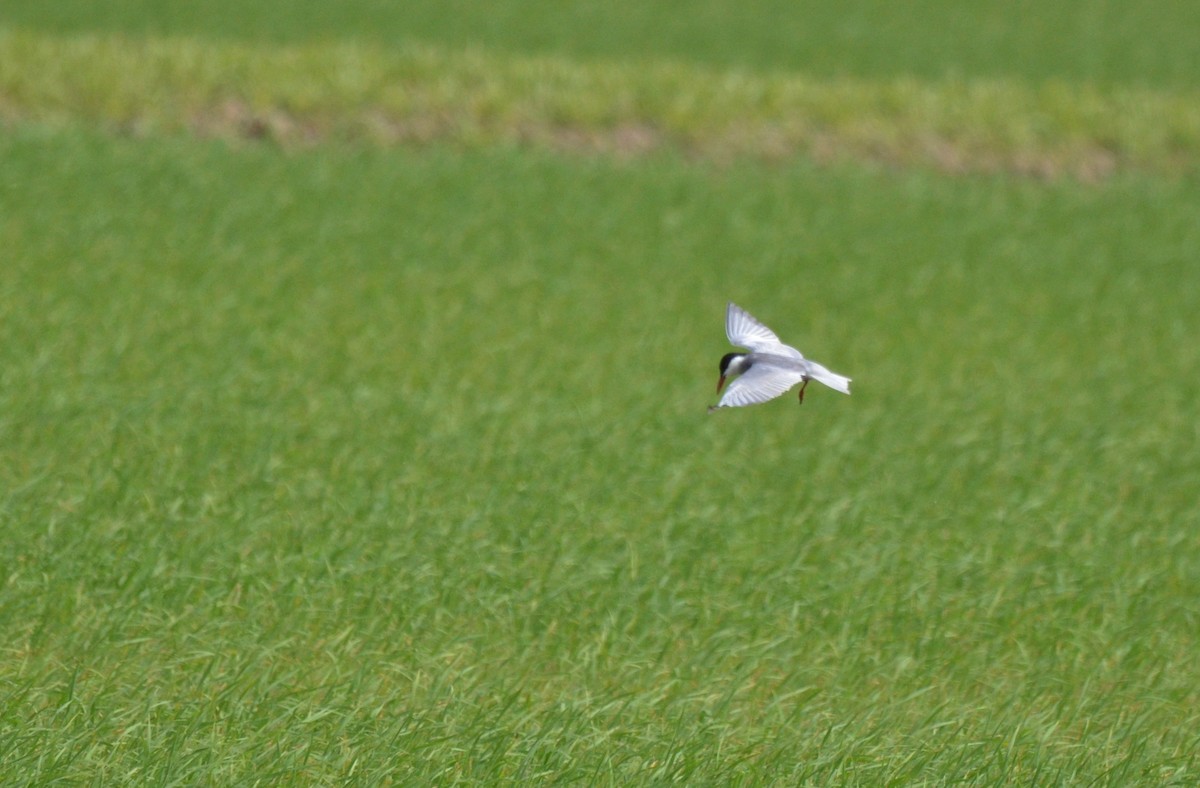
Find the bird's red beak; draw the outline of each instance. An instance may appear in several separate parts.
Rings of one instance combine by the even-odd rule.
[[[726,379],[726,375],[721,375],[718,382],[717,389],[717,393],[719,394],[724,384]]]

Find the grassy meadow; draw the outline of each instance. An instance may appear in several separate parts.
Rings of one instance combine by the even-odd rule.
[[[516,54],[562,55],[582,60],[653,62],[667,60],[737,69],[798,72],[824,78],[850,77],[889,79],[900,73],[932,81],[951,74],[1030,81],[1057,80],[1195,90],[1200,41],[1194,33],[1200,14],[1191,0],[1157,0],[1151,11],[1134,4],[1084,0],[1056,0],[1051,4],[981,0],[968,4],[951,0],[922,0],[901,4],[880,0],[798,2],[787,0],[660,0],[651,4],[637,0],[510,0],[482,3],[465,0],[405,0],[402,6],[376,0],[339,0],[336,9],[321,0],[208,0],[203,3],[168,3],[161,0],[55,0],[8,0],[0,10],[0,20],[13,26],[63,34],[99,32],[274,44],[334,40],[368,41],[392,45],[416,41],[453,48],[476,47]]]
[[[1192,43],[1061,48],[1053,67],[1010,74],[948,54],[927,69],[849,54],[842,83],[819,58],[765,62],[752,33],[711,45],[730,12],[718,3],[674,32],[648,69],[606,42],[619,14],[547,54],[521,26],[496,24],[488,48],[422,10],[413,35],[436,59],[406,61],[375,47],[404,24],[373,25],[380,5],[361,2],[333,43],[296,21],[247,49],[227,30],[128,1],[129,13],[65,25],[46,4],[15,4],[0,14],[0,226],[0,779],[9,784],[406,784],[572,782],[591,784],[1194,784],[1200,769],[1200,515],[1200,266],[1200,149],[1187,90],[1170,77]],[[791,398],[711,415],[726,301],[734,299],[812,357],[855,379],[851,398],[811,386],[802,408]],[[848,144],[822,159],[804,128],[786,150],[721,149],[742,106],[769,132],[842,102],[852,108],[818,118],[817,136],[850,134],[837,120],[870,117],[896,150]],[[438,100],[416,108],[373,86],[338,104],[345,78],[296,94],[311,65],[379,56],[376,80],[406,68],[409,90]],[[231,99],[225,91],[299,136],[195,120]],[[411,111],[454,120],[421,136],[369,134],[338,116],[405,122]],[[122,83],[117,35],[161,54],[161,69]],[[617,133],[628,120],[662,132],[655,145],[635,149],[562,141]],[[931,133],[971,142],[960,167],[902,149]],[[747,67],[707,94],[716,108],[683,112],[671,101],[731,66]],[[116,58],[88,72],[46,65],[98,44]],[[541,68],[557,99],[520,103]],[[599,100],[624,85],[636,100],[608,116]],[[1094,106],[1152,108],[1113,125]],[[1079,170],[1068,155],[1111,154],[1108,166]],[[500,74],[480,110],[477,74]],[[180,100],[130,103],[142,87]],[[1020,167],[1029,150],[1060,166]],[[504,134],[509,121],[548,132]],[[1125,54],[1089,73],[1103,52]]]

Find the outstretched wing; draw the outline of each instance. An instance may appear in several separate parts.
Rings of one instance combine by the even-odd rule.
[[[742,375],[731,382],[719,402],[717,407],[736,407],[762,403],[782,395],[803,380],[804,376],[801,371],[785,369],[768,364],[755,364]]]
[[[749,349],[754,352],[767,353],[798,359],[804,359],[798,350],[782,343],[774,332],[736,304],[729,302],[727,307],[726,324],[726,333],[731,344]]]

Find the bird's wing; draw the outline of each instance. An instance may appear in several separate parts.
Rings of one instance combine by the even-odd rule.
[[[749,349],[754,352],[767,353],[798,359],[804,359],[798,350],[782,343],[774,332],[737,305],[731,302],[727,305],[726,326],[726,333],[731,344]]]
[[[803,380],[804,375],[801,371],[782,368],[768,364],[759,363],[752,366],[742,375],[731,382],[719,402],[717,407],[738,407],[766,402],[783,394]]]

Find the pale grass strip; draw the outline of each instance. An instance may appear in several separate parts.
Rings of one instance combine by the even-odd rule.
[[[776,160],[805,155],[819,160],[854,159],[959,172],[1011,172],[1037,176],[1094,179],[1126,169],[1170,173],[1195,171],[1200,160],[1200,94],[1129,88],[1106,89],[1058,82],[1036,85],[994,80],[818,80],[798,74],[721,71],[669,62],[591,62],[414,45],[392,48],[353,42],[274,46],[175,38],[131,38],[118,35],[55,36],[0,30],[0,119],[7,124],[89,124],[128,134],[190,133],[223,138],[268,138],[286,145],[341,141],[380,145],[442,142],[467,146],[515,144],[629,156],[666,149],[717,161],[746,156]]]

